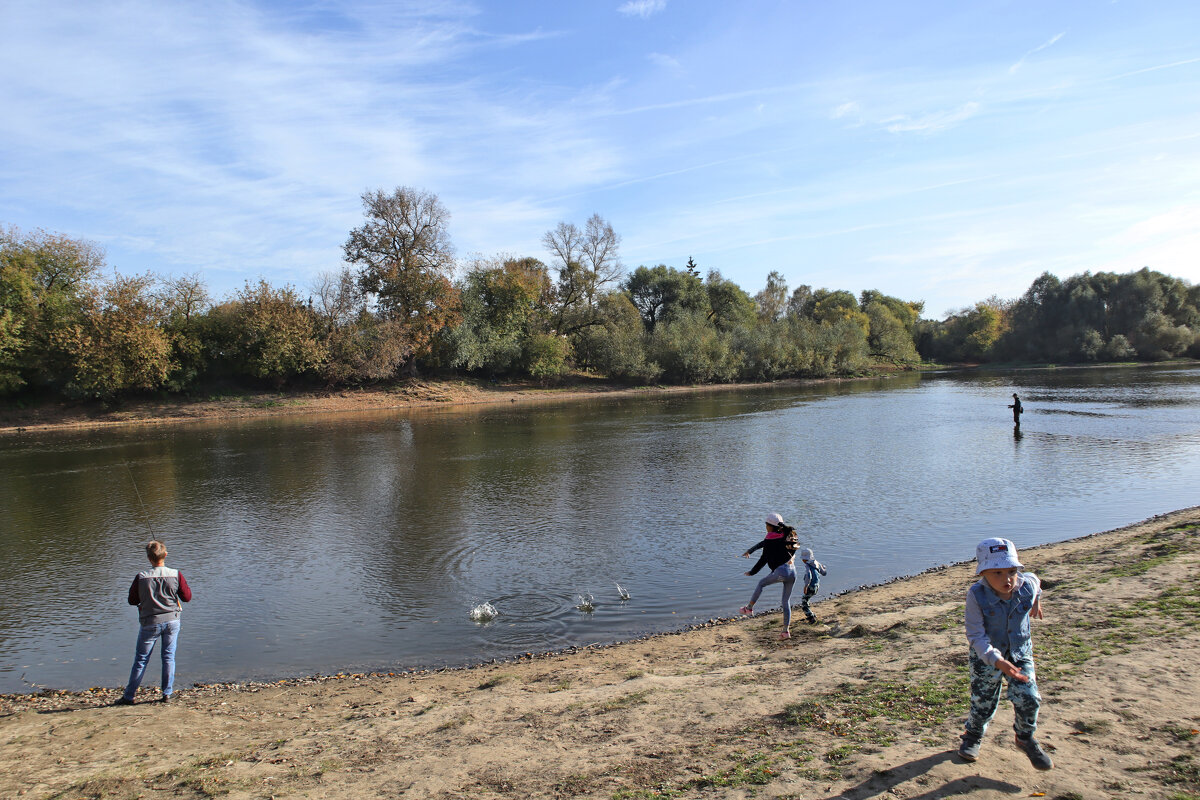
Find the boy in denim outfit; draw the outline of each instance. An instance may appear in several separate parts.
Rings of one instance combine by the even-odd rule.
[[[801,603],[801,607],[809,624],[816,624],[817,620],[809,605],[809,601],[817,592],[819,588],[820,577],[827,574],[827,570],[825,566],[815,559],[812,549],[805,548],[799,552],[805,569],[805,584]]]
[[[976,550],[978,580],[967,591],[965,619],[966,636],[970,644],[969,663],[971,678],[970,709],[958,755],[970,763],[977,759],[983,735],[997,708],[1003,676],[1008,678],[1008,696],[1014,707],[1015,744],[1027,754],[1032,765],[1039,770],[1051,770],[1053,762],[1034,738],[1041,698],[1036,686],[1029,618],[1042,618],[1040,581],[1035,574],[1022,572],[1015,545],[1008,539],[990,538],[980,543]]]

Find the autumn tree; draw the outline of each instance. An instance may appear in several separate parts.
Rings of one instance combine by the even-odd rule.
[[[207,288],[197,272],[167,279],[157,295],[164,314],[163,328],[170,340],[172,352],[172,370],[167,380],[168,389],[181,392],[197,383],[208,368],[208,355],[205,341],[206,323],[206,313],[211,308],[212,300]]]
[[[438,332],[458,320],[459,308],[457,292],[451,282],[455,262],[448,230],[449,213],[435,194],[407,187],[398,187],[390,195],[379,189],[362,194],[365,219],[364,225],[352,230],[343,248],[345,261],[358,267],[359,287],[371,298],[380,317],[389,322],[388,333],[397,340],[392,345],[403,354],[403,366],[409,375],[415,374],[417,359],[428,352],[432,339]]]
[[[127,277],[118,275],[111,281],[99,286],[90,286],[84,291],[81,312],[73,323],[63,325],[53,334],[60,347],[71,356],[71,367],[65,390],[71,396],[110,400],[122,394],[156,389],[164,384],[173,367],[171,341],[164,327],[166,315],[162,301],[152,292],[154,279],[149,275]]]
[[[832,291],[825,289],[819,289],[814,292],[812,297],[811,316],[816,321],[832,325],[842,321],[848,321],[859,326],[865,335],[869,332],[870,326],[869,317],[859,307],[858,301],[850,292],[842,290]]]
[[[472,370],[485,369],[493,374],[535,369],[539,378],[558,372],[549,366],[563,349],[561,344],[544,341],[538,337],[548,333],[552,288],[547,268],[541,261],[533,258],[476,259],[468,270],[459,288],[462,300],[462,322],[448,333],[453,349],[452,364]]]
[[[263,279],[256,284],[247,283],[227,309],[232,337],[233,359],[237,373],[282,386],[289,378],[316,373],[326,358],[326,350],[317,335],[318,324],[316,316],[291,287],[274,288]]]
[[[61,347],[62,341],[55,333],[79,322],[87,294],[104,264],[104,251],[91,242],[41,230],[25,233],[16,227],[0,228],[0,393],[15,391],[30,382],[61,387],[71,374],[71,355]]]

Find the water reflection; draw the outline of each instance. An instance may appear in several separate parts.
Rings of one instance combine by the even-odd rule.
[[[826,593],[972,557],[975,539],[1003,533],[1027,546],[1100,530],[1194,503],[1200,460],[1200,370],[1170,368],[932,375],[786,389],[402,414],[341,415],[21,437],[0,441],[0,516],[5,557],[0,573],[0,691],[19,691],[23,680],[58,686],[117,685],[125,678],[136,622],[123,598],[149,527],[164,537],[197,596],[184,614],[179,681],[260,677],[330,670],[462,663],[534,650],[618,639],[734,612],[752,586],[736,556],[761,536],[761,514],[780,510],[832,569],[822,586]],[[1020,392],[1027,413],[1009,439],[1011,392]],[[472,622],[470,611],[488,602],[499,612],[486,626]],[[589,594],[595,599],[590,614],[575,608]],[[144,519],[134,483],[151,517]]]

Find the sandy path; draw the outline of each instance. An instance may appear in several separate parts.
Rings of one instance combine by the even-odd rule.
[[[777,613],[606,647],[503,664],[413,676],[351,676],[259,686],[180,689],[176,703],[107,708],[117,691],[0,698],[0,797],[73,798],[521,798],[940,798],[961,794],[982,798],[1042,796],[1067,800],[1130,796],[1184,800],[1200,797],[1200,685],[1194,667],[1200,657],[1200,507],[1111,532],[1022,552],[1026,564],[1045,581],[1047,620],[1034,624],[1040,685],[1046,698],[1039,735],[1057,761],[1053,772],[1037,773],[1010,743],[1011,708],[1003,703],[978,762],[967,765],[952,755],[965,709],[965,642],[961,627],[962,599],[974,569],[957,565],[818,603],[819,626],[798,625],[793,640],[779,641]]]

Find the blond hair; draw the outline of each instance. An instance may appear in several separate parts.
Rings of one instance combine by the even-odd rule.
[[[163,542],[156,540],[152,540],[146,544],[145,548],[148,559],[152,562],[160,562],[164,560],[168,553],[166,546]]]

